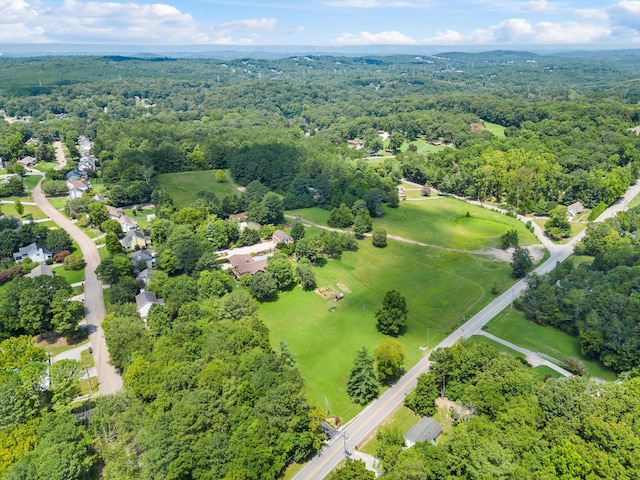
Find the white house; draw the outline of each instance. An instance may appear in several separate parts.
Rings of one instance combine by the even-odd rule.
[[[46,249],[37,243],[35,242],[31,244],[24,247],[19,248],[19,252],[13,253],[13,257],[16,262],[20,262],[26,258],[30,258],[34,262],[39,263],[43,263],[52,258],[53,255],[52,252]]]
[[[154,293],[149,291],[141,291],[136,297],[136,303],[137,309],[136,309],[142,320],[146,322],[148,317],[149,311],[154,304],[165,305],[164,299],[158,299]]]

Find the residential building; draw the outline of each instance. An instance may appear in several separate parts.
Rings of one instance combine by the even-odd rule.
[[[294,241],[292,237],[282,230],[275,230],[272,236],[272,239],[276,244],[279,243],[291,244],[295,242]]]
[[[120,241],[124,247],[126,251],[131,251],[139,249],[143,249],[147,247],[150,243],[150,238],[137,231],[129,231]]]
[[[418,424],[405,433],[404,437],[406,446],[409,448],[419,442],[423,442],[427,441],[435,445],[435,441],[442,432],[442,426],[437,421],[430,417],[423,417]]]
[[[142,319],[145,323],[148,317],[149,311],[154,304],[165,305],[164,299],[158,299],[154,293],[149,291],[141,291],[136,297],[136,310]]]
[[[19,248],[19,252],[13,253],[13,257],[16,262],[22,261],[26,258],[30,258],[34,262],[43,263],[52,258],[53,255],[51,251],[50,251],[35,242],[31,244],[24,247]]]
[[[265,256],[255,257],[249,254],[237,254],[229,257],[229,261],[233,268],[234,273],[238,278],[244,274],[248,274],[252,275],[260,271],[264,271],[267,263],[267,259]]]

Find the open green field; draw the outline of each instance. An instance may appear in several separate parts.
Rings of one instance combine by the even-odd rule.
[[[216,170],[207,170],[205,171],[194,171],[162,174],[158,176],[159,186],[168,192],[177,207],[181,208],[189,206],[196,197],[197,193],[201,191],[213,192],[219,197],[229,196],[238,193],[237,187],[233,182],[230,176],[230,172],[225,169],[226,179],[222,184],[215,181],[215,174]]]
[[[313,403],[323,407],[328,399],[330,413],[349,420],[362,409],[351,402],[346,393],[346,381],[358,349],[364,346],[372,353],[379,342],[386,337],[375,329],[375,311],[380,307],[383,296],[388,290],[395,289],[406,297],[409,313],[407,332],[398,339],[405,346],[406,368],[416,363],[422,354],[419,346],[434,346],[466,318],[477,312],[493,298],[490,291],[495,282],[501,291],[512,284],[509,264],[492,262],[485,256],[433,249],[391,240],[385,249],[373,248],[370,238],[359,242],[359,252],[345,252],[340,260],[330,260],[324,265],[314,269],[319,287],[331,286],[336,292],[341,292],[336,283],[343,283],[350,291],[342,301],[325,300],[314,292],[305,292],[298,288],[281,293],[277,301],[261,304],[260,316],[269,328],[274,347],[282,340],[286,342],[297,361],[306,383],[309,397]]]
[[[33,220],[48,218],[37,206],[33,205],[26,205],[22,203],[24,210],[22,217],[23,218],[28,215],[32,215]],[[2,203],[1,207],[3,215],[12,216],[16,216],[20,217],[16,211],[14,203]]]
[[[550,356],[562,363],[568,357],[574,357],[580,359],[584,364],[590,376],[612,381],[617,378],[616,374],[596,361],[587,359],[581,354],[578,339],[556,328],[549,326],[542,326],[526,319],[523,313],[516,310],[506,309],[488,323],[484,330],[505,340],[524,348]]]
[[[480,207],[468,204],[463,201],[447,197],[439,197],[438,199],[412,202],[401,202],[398,208],[394,209],[385,207],[383,216],[373,221],[374,228],[381,227],[389,233],[430,245],[463,250],[480,250],[497,246],[501,235],[510,229],[518,230],[520,245],[524,246],[538,243],[536,237],[517,219]],[[330,213],[322,208],[312,208],[287,211],[287,215],[299,216],[313,223],[325,225]]]
[[[505,127],[501,126],[501,125],[485,121],[484,120],[484,125],[486,129],[487,130],[497,137],[503,138],[505,137],[504,130],[505,132]]]
[[[380,219],[374,219],[374,228],[382,227],[389,233],[432,245],[465,250],[479,250],[497,246],[501,235],[510,229],[518,230],[520,245],[529,245],[538,243],[534,235],[528,231],[523,223],[514,218],[473,205],[457,199],[443,197],[438,199],[412,202],[401,202],[399,207],[395,209],[385,207],[384,214]]]

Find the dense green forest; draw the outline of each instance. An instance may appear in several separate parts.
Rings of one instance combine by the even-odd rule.
[[[103,325],[113,364],[122,372],[126,389],[118,395],[100,398],[91,405],[91,417],[72,415],[79,367],[71,362],[52,369],[53,386],[46,387],[47,357],[27,336],[46,330],[73,334],[80,306],[68,300],[72,289],[64,282],[25,279],[26,268],[6,259],[18,248],[38,239],[57,254],[69,248],[69,240],[51,230],[1,218],[0,363],[0,475],[10,479],[215,479],[265,479],[281,477],[290,464],[308,459],[323,446],[322,411],[304,397],[304,382],[285,343],[274,349],[268,331],[256,313],[258,301],[277,301],[278,293],[299,285],[306,290],[316,288],[312,266],[358,248],[358,241],[387,208],[398,207],[397,183],[402,177],[454,194],[491,202],[516,212],[542,214],[578,201],[589,207],[614,203],[640,175],[640,137],[630,130],[640,124],[640,52],[623,51],[542,56],[522,52],[446,53],[434,56],[352,57],[294,57],[277,60],[238,60],[102,57],[0,58],[0,107],[8,121],[0,121],[0,155],[7,173],[17,173],[0,187],[0,197],[24,192],[18,160],[29,154],[44,162],[53,160],[52,141],[61,139],[72,163],[62,172],[47,171],[50,191],[65,190],[65,175],[79,155],[78,136],[90,137],[99,168],[89,174],[112,206],[154,202],[156,216],[147,229],[156,251],[156,268],[147,287],[166,303],[151,309],[146,325],[135,312],[136,276],[145,266],[131,263],[118,240],[123,234],[102,202],[90,195],[68,202],[67,213],[104,233],[107,256],[96,272],[109,289],[109,312]],[[463,345],[434,354],[434,371],[423,381],[422,398],[410,397],[408,406],[430,405],[440,390],[471,413],[458,419],[449,439],[436,447],[422,444],[401,452],[397,432],[382,432],[380,453],[387,478],[635,478],[638,474],[638,304],[638,210],[633,209],[604,224],[590,224],[578,251],[595,259],[576,266],[569,260],[544,277],[528,277],[529,289],[518,304],[532,321],[561,328],[578,337],[583,352],[624,375],[621,384],[597,384],[581,378],[543,382],[526,366],[487,347]],[[307,233],[301,225],[292,226],[296,245],[280,245],[262,273],[239,278],[240,289],[219,268],[216,249],[255,244],[285,222],[284,210],[315,206],[330,210],[329,225],[353,228],[353,233]],[[197,170],[227,170],[243,191],[219,198],[204,184],[189,207],[178,209],[158,181],[158,175]],[[263,227],[240,229],[234,215],[241,211]],[[349,148],[347,140],[359,140],[364,148]]]

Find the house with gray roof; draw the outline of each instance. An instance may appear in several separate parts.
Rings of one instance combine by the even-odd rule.
[[[20,262],[26,258],[30,258],[33,262],[40,263],[44,263],[48,260],[52,258],[53,253],[39,244],[35,242],[31,244],[24,247],[19,248],[19,252],[13,253],[13,257],[16,262]]]
[[[437,421],[430,417],[423,417],[418,424],[405,433],[404,437],[407,448],[409,448],[419,442],[423,442],[427,441],[435,445],[435,441],[442,432],[442,426]]]
[[[141,291],[136,297],[136,310],[142,319],[145,323],[148,317],[149,311],[154,304],[165,305],[164,299],[158,299],[154,293],[149,291]]]
[[[145,263],[147,270],[151,268],[153,264],[153,255],[149,251],[145,250],[137,250],[130,257],[135,267],[140,261]]]

